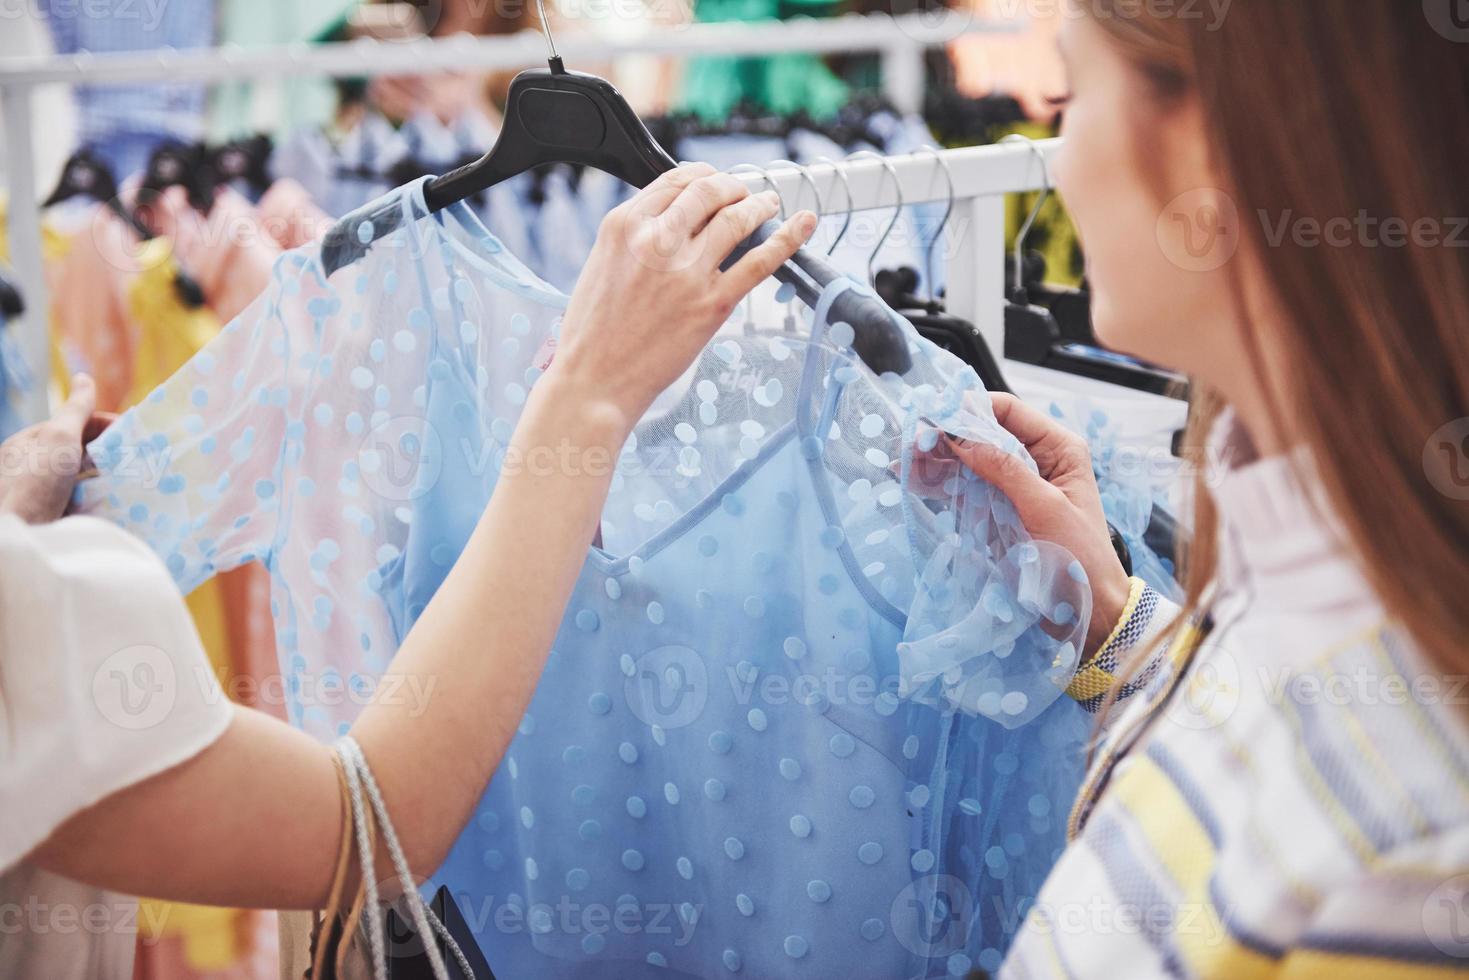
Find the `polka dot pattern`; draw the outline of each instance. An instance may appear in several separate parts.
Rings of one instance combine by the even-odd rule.
[[[1017,898],[1033,895],[1064,837],[1066,802],[1073,795],[1084,726],[1053,708],[1079,653],[1087,577],[1071,557],[1028,537],[1009,503],[984,482],[950,471],[918,489],[913,449],[938,445],[937,429],[1022,454],[987,414],[971,372],[907,334],[916,363],[907,376],[873,376],[852,352],[857,333],[796,306],[747,334],[737,314],[679,383],[668,389],[618,455],[599,529],[530,708],[440,878],[472,902],[494,895],[521,910],[530,942],[481,936],[505,955],[505,975],[552,976],[591,957],[665,967],[685,975],[940,976],[1005,945],[1004,924],[981,908],[966,947],[915,959],[890,906],[919,876],[955,874],[976,894],[998,882]],[[272,614],[293,724],[324,740],[352,723],[362,700],[323,698],[318,679],[366,695],[454,565],[507,466],[510,440],[558,339],[564,301],[457,207],[426,219],[412,191],[391,198],[349,233],[376,242],[353,269],[323,281],[311,249],[282,256],[269,290],[184,371],[126,416],[91,448],[102,475],[82,488],[83,506],[147,540],[184,588],[249,559],[270,564]],[[701,927],[684,946],[646,929],[629,934],[564,926],[556,903],[564,891],[586,907],[639,910],[645,925],[657,903]],[[1105,492],[1108,519],[1130,529],[1136,498]],[[931,783],[939,759],[956,784]],[[1080,414],[1089,438],[1108,422]]]

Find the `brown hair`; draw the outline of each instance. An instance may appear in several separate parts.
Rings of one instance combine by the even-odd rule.
[[[1241,246],[1256,255],[1281,322],[1242,324],[1262,387],[1274,399],[1282,440],[1309,449],[1322,491],[1372,587],[1436,667],[1447,673],[1469,673],[1469,603],[1461,596],[1469,577],[1469,504],[1437,489],[1425,463],[1425,448],[1441,427],[1469,415],[1469,247],[1420,243],[1382,248],[1384,236],[1313,249],[1289,240],[1271,243],[1257,215],[1317,220],[1397,217],[1407,224],[1433,220],[1445,239],[1469,219],[1464,167],[1469,158],[1469,46],[1416,5],[1394,0],[1235,1],[1221,19],[1152,13],[1134,0],[1088,0],[1082,4],[1137,69],[1156,110],[1187,94],[1198,99],[1208,125],[1212,155],[1242,215]],[[1189,614],[1197,615],[1215,573],[1218,520],[1199,466],[1194,540],[1182,563]],[[1196,451],[1220,412],[1216,400],[1207,396],[1194,406],[1187,443]]]

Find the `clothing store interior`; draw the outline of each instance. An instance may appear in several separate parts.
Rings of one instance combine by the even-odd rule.
[[[1469,28],[1461,2],[1184,0],[20,0],[0,14],[0,978],[139,980],[1161,977],[1448,977],[1469,969],[1469,613],[1469,216]]]

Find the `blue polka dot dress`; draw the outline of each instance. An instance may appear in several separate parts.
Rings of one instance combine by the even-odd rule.
[[[1062,694],[1075,670],[1091,604],[1085,574],[1069,554],[1027,535],[1009,502],[942,452],[940,431],[998,446],[1033,465],[994,419],[975,374],[901,325],[915,358],[907,376],[875,375],[852,353],[852,328],[827,316],[845,281],[788,326],[785,307],[762,288],[737,312],[682,379],[660,397],[616,459],[511,457],[509,436],[554,346],[566,297],[532,275],[460,205],[429,216],[416,183],[357,215],[396,226],[359,261],[327,277],[313,248],[283,255],[267,292],[217,340],[91,446],[101,475],[79,489],[80,506],[146,537],[186,590],[221,571],[258,558],[272,571],[272,606],[292,723],[325,740],[343,731],[373,694],[395,651],[453,566],[502,473],[510,466],[615,466],[612,490],[534,700],[468,825],[434,881],[451,888],[496,974],[509,977],[945,977],[995,967],[1064,842],[1065,816],[1081,775],[1089,718]],[[402,686],[381,693],[411,702],[433,693]],[[462,638],[468,651],[497,642],[489,635]]]

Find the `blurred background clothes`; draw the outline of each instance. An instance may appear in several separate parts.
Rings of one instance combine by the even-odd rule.
[[[127,85],[77,85],[73,94],[78,117],[78,142],[91,146],[109,162],[115,172],[130,173],[142,168],[160,138],[170,137],[188,142],[200,138],[204,128],[205,87],[195,84],[167,83]],[[38,0],[51,30],[57,53],[108,53],[209,47],[215,40],[216,11],[213,3],[161,0]]]

